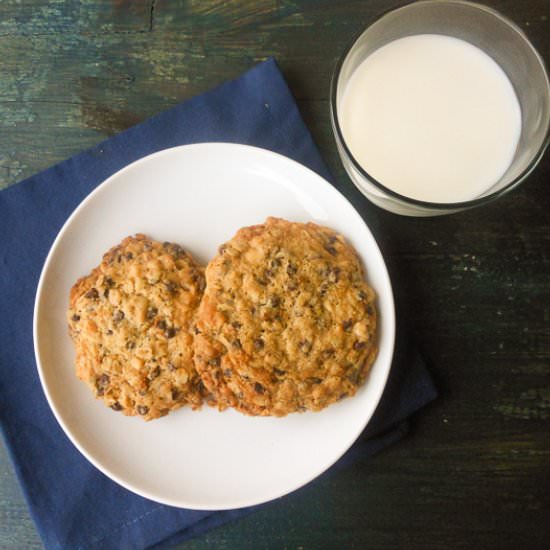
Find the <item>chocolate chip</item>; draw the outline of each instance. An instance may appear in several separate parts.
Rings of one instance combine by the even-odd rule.
[[[271,296],[270,301],[270,303],[269,301],[271,307],[275,308],[279,307],[281,303],[281,298],[275,295],[273,296]]]
[[[186,256],[186,252],[185,251],[180,245],[173,243],[167,242],[163,242],[163,246],[167,251],[173,255],[178,259],[180,259],[185,256]]]
[[[90,299],[97,299],[99,298],[99,294],[96,288],[92,288],[85,294],[85,298]]]
[[[119,322],[123,320],[125,316],[124,312],[121,310],[117,310],[113,315],[113,319],[115,322]]]
[[[362,301],[366,300],[367,296],[367,294],[362,290],[361,289],[358,293],[358,298],[361,302]]]
[[[107,335],[112,335],[113,333],[114,332],[110,329],[109,328],[106,332]]]
[[[161,330],[163,331],[167,329],[167,324],[165,320],[159,320],[157,324],[157,327]]]
[[[103,396],[106,388],[108,387],[110,381],[110,377],[106,374],[102,374],[101,376],[96,379],[96,383],[97,395],[99,396]]]
[[[169,362],[167,365],[168,370],[172,372],[176,371],[177,369],[177,368],[173,363]]]
[[[353,321],[352,319],[348,319],[348,320],[343,321],[342,326],[344,330],[344,331],[349,332],[351,329],[353,325]]]
[[[137,413],[142,416],[147,414],[149,411],[149,407],[148,407],[144,405],[138,405],[136,408]]]
[[[333,256],[336,256],[337,254],[337,249],[332,246],[327,245],[324,247],[327,252]]]
[[[277,376],[282,376],[286,374],[286,371],[276,368],[272,369]]]
[[[353,345],[353,348],[356,350],[361,350],[365,348],[367,344],[366,342],[362,341],[355,341]]]
[[[242,326],[242,324],[241,323],[237,321],[233,321],[231,324],[233,328],[237,329],[237,330],[241,328]]]
[[[197,326],[196,327],[195,325],[194,330],[195,335],[201,334],[201,332]]]
[[[161,372],[161,370],[159,366],[157,366],[157,367],[150,372],[149,371],[148,378],[148,379],[152,381],[153,380],[159,376]]]
[[[291,277],[297,273],[298,267],[293,264],[289,262],[287,268],[287,275]]]
[[[173,327],[167,328],[164,334],[167,339],[173,338],[176,335],[177,331],[178,330]]]
[[[258,338],[254,340],[254,346],[256,350],[260,350],[264,348],[264,341],[260,338]]]
[[[155,318],[158,313],[158,309],[155,307],[151,307],[147,309],[146,316],[147,320],[151,320]]]
[[[137,344],[133,341],[128,341],[126,345],[126,348],[129,350],[135,349],[136,345]]]
[[[374,309],[370,303],[369,305],[367,305],[365,309],[366,309],[367,314],[372,316],[374,313]]]
[[[123,410],[123,408],[121,404],[117,401],[111,405],[111,409],[112,409],[115,411],[119,411]]]
[[[109,288],[106,288],[103,293],[103,296],[106,298],[108,298],[110,290]]]
[[[256,382],[254,385],[254,391],[259,394],[263,394],[265,390],[261,383]]]
[[[108,287],[112,288],[114,285],[115,287],[115,283],[112,278],[109,277],[105,279],[105,283]]]
[[[299,348],[305,355],[309,354],[312,348],[312,343],[308,340],[306,339],[299,342]]]
[[[171,391],[171,394],[172,400],[176,401],[177,400],[181,397],[181,392],[177,389],[173,388]]]
[[[132,252],[128,252],[125,257],[126,257],[127,260],[129,260],[133,259],[133,254]]]
[[[232,343],[233,344],[231,345],[237,349],[242,349],[242,345],[240,340],[239,339],[235,339]]]
[[[80,320],[80,316],[76,314],[73,314],[71,318],[73,320],[71,321],[78,322]]]
[[[360,370],[354,370],[347,375],[348,380],[353,384],[356,385],[359,383],[360,379]]]
[[[213,358],[208,361],[208,364],[212,366],[220,366],[221,360],[219,356],[214,358]]]
[[[177,292],[178,286],[178,285],[171,281],[166,281],[165,284],[166,289],[170,294],[174,294]]]

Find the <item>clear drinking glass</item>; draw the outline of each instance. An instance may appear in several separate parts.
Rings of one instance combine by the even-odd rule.
[[[422,0],[387,12],[368,27],[343,55],[336,66],[331,85],[331,121],[339,153],[343,164],[351,180],[366,197],[378,206],[395,213],[412,216],[431,216],[453,213],[487,203],[507,193],[524,181],[540,160],[550,140],[550,86],[543,60],[522,31],[511,21],[492,9],[478,4],[456,0]],[[376,50],[388,43],[400,38],[418,34],[439,34],[458,38],[466,41],[486,52],[504,70],[513,86],[521,108],[522,124],[519,142],[510,166],[497,183],[480,196],[472,200],[454,203],[434,203],[413,199],[399,194],[384,186],[384,182],[378,181],[368,173],[368,166],[362,167],[352,155],[344,140],[338,117],[339,102],[351,76],[364,59]]]

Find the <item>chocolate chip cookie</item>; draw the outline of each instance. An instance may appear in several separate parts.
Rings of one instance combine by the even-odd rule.
[[[95,395],[114,410],[130,416],[138,415],[147,420],[158,418],[186,404],[194,408],[201,406],[203,386],[193,363],[193,338],[190,328],[204,290],[204,271],[190,255],[177,244],[157,242],[140,234],[127,238],[106,253],[100,265],[87,276],[78,280],[71,290],[68,314],[69,332],[76,348],[76,369],[78,377],[87,383]]]
[[[220,247],[219,252],[206,268],[206,289],[197,316],[195,343],[195,364],[206,387],[215,395],[220,409],[230,406],[246,414],[283,416],[291,412],[309,410],[317,411],[345,397],[354,395],[365,380],[377,353],[375,294],[366,282],[357,254],[341,235],[328,228],[309,223],[296,223],[269,217],[264,224],[240,229],[232,239]]]

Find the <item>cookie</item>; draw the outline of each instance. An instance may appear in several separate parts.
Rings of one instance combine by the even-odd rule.
[[[157,242],[140,234],[127,238],[104,255],[101,264],[87,276],[78,280],[71,290],[68,314],[69,332],[76,350],[76,369],[78,377],[88,384],[94,394],[114,410],[130,416],[139,415],[145,420],[155,419],[186,404],[194,408],[201,406],[203,387],[193,363],[193,338],[190,329],[204,290],[204,271],[189,254],[177,244]]]
[[[240,229],[230,241],[220,247],[219,252],[206,268],[206,289],[198,312],[195,342],[195,364],[206,386],[216,397],[220,409],[230,406],[246,414],[283,416],[292,412],[308,410],[317,411],[345,397],[354,395],[364,382],[377,353],[375,294],[366,282],[357,254],[341,235],[328,228],[309,223],[295,223],[269,217],[264,224]]]

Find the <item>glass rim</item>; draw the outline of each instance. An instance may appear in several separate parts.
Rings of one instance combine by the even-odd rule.
[[[377,17],[355,36],[339,58],[333,71],[330,86],[330,107],[331,121],[337,142],[343,149],[355,170],[370,183],[386,194],[404,203],[434,210],[454,210],[478,206],[493,201],[510,191],[524,180],[532,171],[541,159],[550,142],[550,113],[546,118],[546,127],[541,145],[533,155],[526,167],[504,187],[484,196],[465,201],[453,202],[433,202],[416,199],[399,193],[385,186],[370,174],[355,158],[347,145],[342,132],[338,118],[337,99],[337,91],[341,70],[350,52],[362,36],[374,25],[390,14],[420,4],[433,4],[441,6],[445,4],[462,5],[485,12],[497,18],[514,31],[522,38],[539,63],[540,67],[545,78],[547,93],[550,97],[550,82],[544,60],[523,31],[511,20],[496,10],[487,6],[465,0],[414,0],[396,8],[390,8]]]

